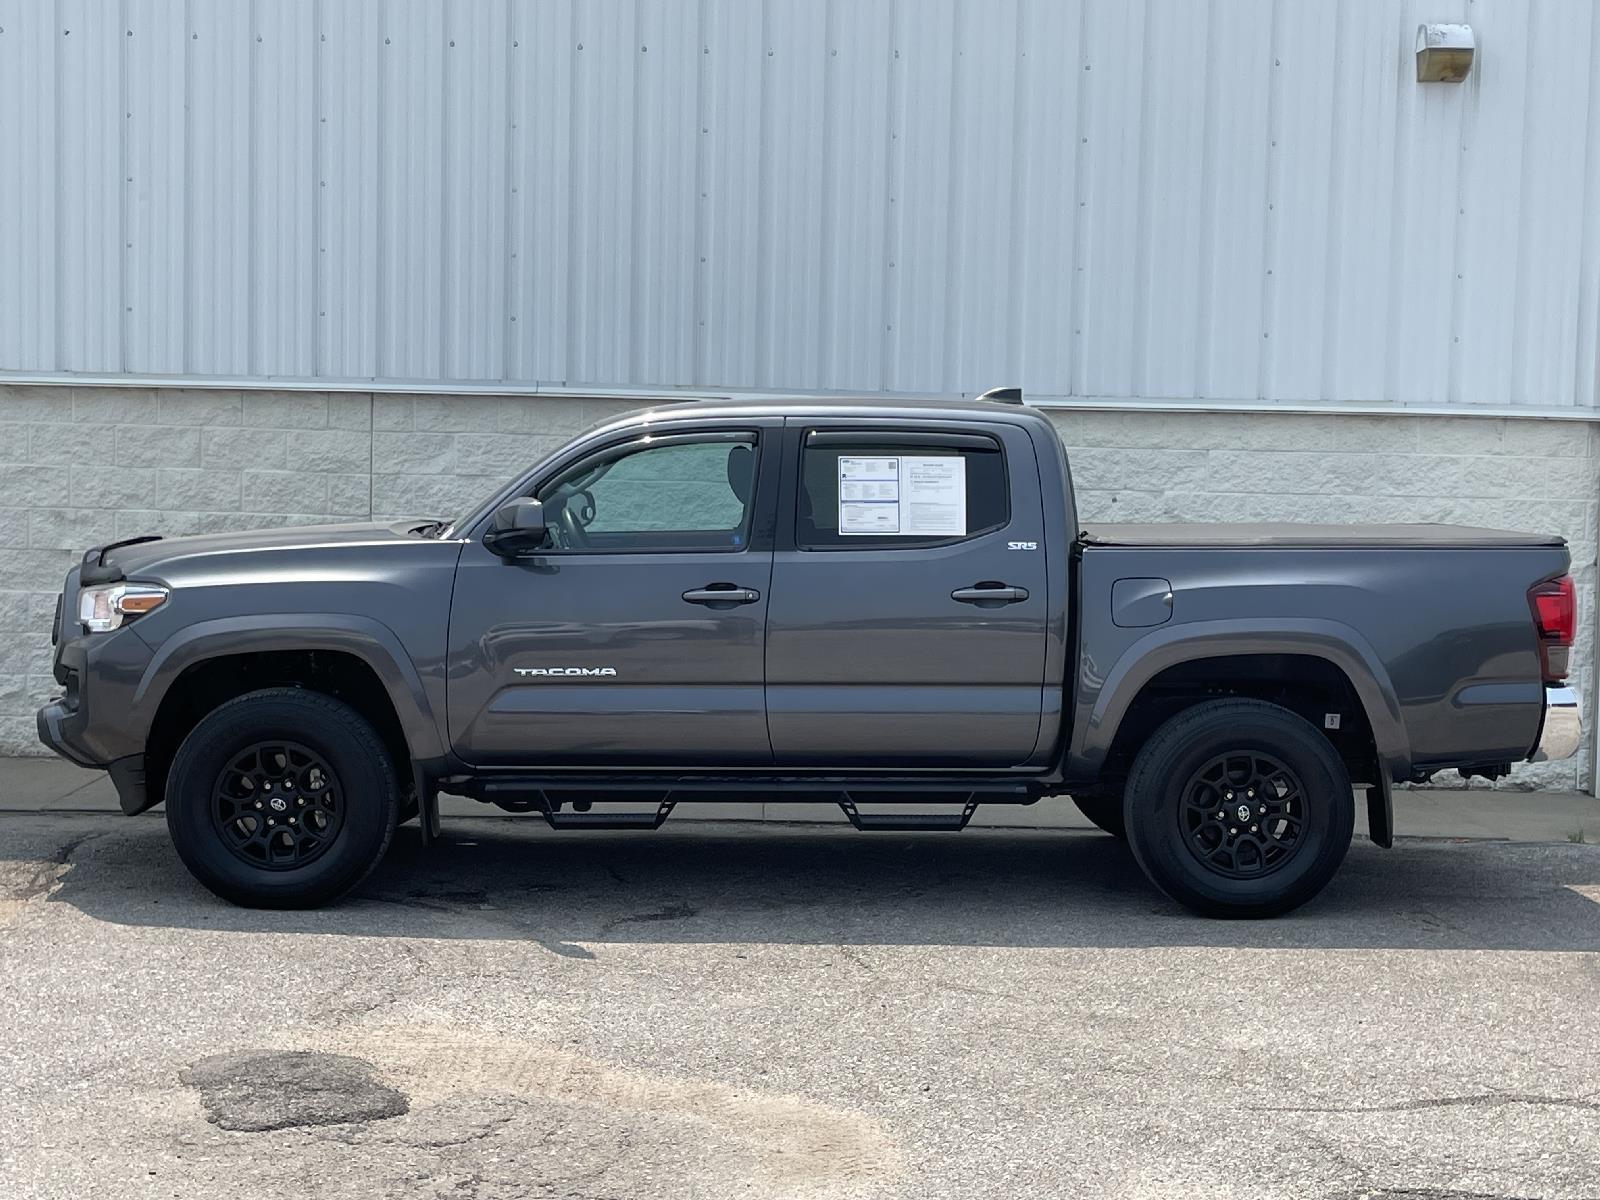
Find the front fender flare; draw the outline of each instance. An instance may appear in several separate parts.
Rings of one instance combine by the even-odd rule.
[[[1066,765],[1068,778],[1096,778],[1125,715],[1142,688],[1159,673],[1178,664],[1211,658],[1256,654],[1280,654],[1318,657],[1337,667],[1351,682],[1371,727],[1377,756],[1391,778],[1404,778],[1410,774],[1411,754],[1399,703],[1383,663],[1366,639],[1354,628],[1339,621],[1317,618],[1291,619],[1246,618],[1197,622],[1159,629],[1134,642],[1114,662],[1099,685],[1088,713],[1078,712]],[[1080,681],[1081,695],[1093,690],[1092,678]]]
[[[145,715],[145,735],[170,687],[187,667],[214,658],[239,654],[295,650],[322,650],[351,654],[365,662],[379,678],[395,710],[413,761],[438,759],[445,755],[439,725],[420,677],[406,649],[392,629],[373,618],[355,614],[309,613],[218,618],[190,625],[162,643],[146,667],[134,693],[133,710]]]

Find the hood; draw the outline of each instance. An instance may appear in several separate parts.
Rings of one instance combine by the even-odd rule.
[[[389,523],[372,522],[314,525],[175,537],[149,536],[112,543],[90,550],[83,558],[81,580],[83,584],[109,582],[160,570],[178,563],[218,556],[270,551],[323,550],[347,545],[410,541],[422,536],[416,532],[440,523],[419,518]]]

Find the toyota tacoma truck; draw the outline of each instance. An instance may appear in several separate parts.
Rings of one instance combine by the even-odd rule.
[[[685,800],[835,801],[860,830],[960,830],[980,804],[1026,804],[1069,795],[1098,826],[1123,838],[1154,885],[1191,910],[1224,917],[1280,914],[1318,893],[1347,853],[1360,784],[1373,842],[1391,844],[1391,786],[1449,769],[1493,780],[1519,760],[1568,755],[1577,747],[1577,698],[1564,685],[1577,614],[1563,538],[1438,525],[1357,526],[1079,524],[1064,445],[1045,415],[1008,401],[791,400],[670,404],[601,423],[457,517],[125,541],[91,549],[68,575],[56,619],[54,673],[64,691],[36,715],[43,743],[77,764],[108,769],[129,815],[161,803],[179,857],[208,889],[239,905],[321,905],[355,887],[382,858],[398,823],[417,818],[424,843],[436,838],[441,791],[540,815],[554,828],[656,828]]]

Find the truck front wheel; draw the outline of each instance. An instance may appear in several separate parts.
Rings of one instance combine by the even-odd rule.
[[[199,881],[221,898],[248,907],[305,908],[327,903],[355,886],[374,868],[387,849],[398,818],[399,794],[392,762],[374,728],[349,705],[324,694],[288,688],[255,691],[226,702],[202,719],[181,743],[169,770],[165,797],[168,828],[180,858]]]
[[[1287,912],[1319,893],[1343,860],[1352,837],[1355,805],[1345,765],[1319,731],[1290,710],[1257,700],[1237,699],[1202,703],[1170,719],[1157,730],[1137,756],[1124,795],[1124,813],[1131,850],[1150,880],[1171,898],[1205,916],[1264,917]]]

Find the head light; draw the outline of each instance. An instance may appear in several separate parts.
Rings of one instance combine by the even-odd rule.
[[[89,632],[106,632],[119,628],[125,620],[150,611],[160,606],[168,596],[168,589],[156,585],[129,583],[119,583],[82,589],[79,596],[79,619]]]

